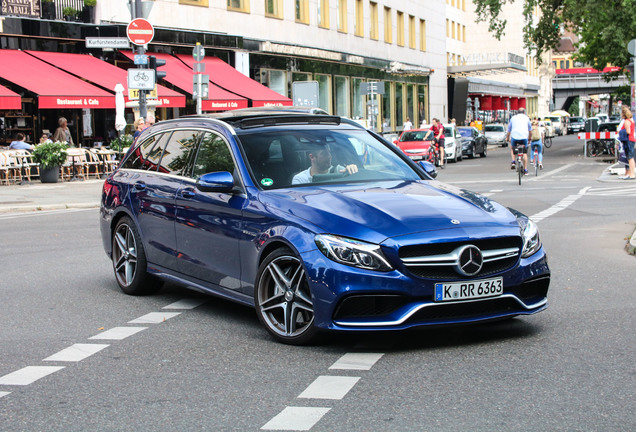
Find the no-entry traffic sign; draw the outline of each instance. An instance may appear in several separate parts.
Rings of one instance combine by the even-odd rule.
[[[136,18],[129,23],[127,27],[127,35],[129,39],[133,44],[138,45],[146,45],[153,39],[154,35],[154,29],[151,23],[145,19],[141,18]]]

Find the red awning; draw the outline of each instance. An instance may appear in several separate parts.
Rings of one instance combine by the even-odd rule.
[[[25,51],[28,53],[55,66],[96,84],[106,89],[113,91],[117,83],[121,83],[125,87],[124,97],[128,102],[127,71],[118,67],[87,54],[73,54],[53,52],[29,51]],[[157,98],[161,102],[160,107],[185,107],[185,96],[178,92],[172,90],[157,84]]]
[[[179,59],[169,54],[163,53],[148,53],[146,54],[154,56],[158,59],[167,61],[165,65],[161,67],[161,70],[166,72],[166,77],[163,79],[189,94],[193,94],[193,78],[194,74],[193,70]],[[227,91],[210,82],[209,85],[208,100],[202,100],[202,111],[220,111],[237,109],[248,107],[247,100],[243,97]],[[120,51],[126,56],[134,61],[134,54],[130,51]]]
[[[3,86],[0,86],[0,110],[21,110],[21,96],[14,92]]]
[[[20,50],[0,50],[0,77],[32,92],[38,95],[38,105],[39,109],[64,108],[115,108],[115,95],[79,79]]]
[[[220,59],[215,57],[205,57],[202,62],[207,70],[204,72],[210,76],[210,81],[222,88],[226,90],[244,97],[250,100],[253,107],[274,106],[289,106],[293,105],[292,100],[251,79]],[[191,55],[178,55],[177,57],[193,69],[195,61]]]

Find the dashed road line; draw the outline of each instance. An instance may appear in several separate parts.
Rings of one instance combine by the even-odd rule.
[[[169,319],[177,316],[181,314],[181,312],[152,312],[140,317],[135,319],[128,322],[130,324],[155,324],[163,322]]]
[[[346,395],[360,379],[360,377],[338,376],[319,376],[316,380],[305,389],[297,398],[312,399],[322,399],[339,400],[343,399]]]
[[[283,411],[273,418],[260,429],[263,430],[278,430],[301,431],[308,431],[332,408],[318,407],[286,407]]]
[[[28,366],[4,376],[0,377],[0,385],[12,385],[23,386],[31,384],[36,381],[49,375],[65,368],[64,366]]]
[[[144,330],[149,327],[115,327],[113,328],[91,337],[88,338],[94,340],[122,340]]]
[[[77,362],[85,359],[108,347],[108,344],[75,344],[44,359],[43,361]]]
[[[0,398],[3,398],[1,397],[6,396],[10,394],[12,392],[6,392],[0,391]]]
[[[370,370],[373,365],[385,354],[381,353],[348,353],[344,355],[329,368],[331,370]]]
[[[193,298],[185,298],[178,301],[163,307],[162,309],[171,309],[190,310],[195,308],[207,302],[209,299]]]

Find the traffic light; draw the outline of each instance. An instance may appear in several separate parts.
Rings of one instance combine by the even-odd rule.
[[[155,79],[158,80],[162,78],[166,78],[167,72],[163,71],[159,71],[158,68],[163,66],[166,64],[166,60],[158,59],[154,56],[149,56],[149,68],[155,70]]]

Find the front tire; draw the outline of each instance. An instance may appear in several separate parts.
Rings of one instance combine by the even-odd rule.
[[[254,301],[258,318],[272,336],[280,342],[293,345],[305,345],[315,340],[318,332],[314,324],[314,315],[313,302],[303,264],[297,256],[288,248],[281,248],[268,255],[259,268],[256,280]]]
[[[131,295],[142,295],[151,294],[157,291],[161,288],[161,282],[151,277],[147,272],[147,262],[145,252],[141,238],[135,225],[130,218],[126,216],[120,219],[115,228],[112,241],[112,262],[116,280],[121,290],[125,293]]]

